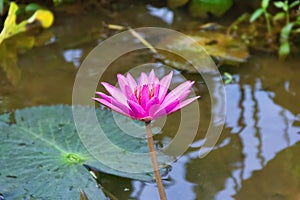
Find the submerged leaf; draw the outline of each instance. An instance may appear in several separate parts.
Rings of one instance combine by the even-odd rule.
[[[184,37],[176,37],[178,38],[170,37],[161,43],[166,47],[172,52],[175,50],[180,50],[182,53],[191,55],[195,54],[195,53],[199,55],[199,59],[206,54],[204,50],[211,56],[212,56],[217,63],[220,64],[234,65],[235,66],[240,64],[246,62],[249,55],[248,49],[246,45],[242,42],[228,35],[216,32],[209,31],[205,32],[190,32],[186,34],[194,40],[196,44],[200,45],[204,49],[199,48],[195,48],[195,45],[189,45],[188,39]],[[199,73],[195,68],[188,64],[188,62],[178,59],[178,56],[174,55],[165,55],[164,54],[165,58],[159,59],[164,61],[163,62],[176,68],[191,73]]]

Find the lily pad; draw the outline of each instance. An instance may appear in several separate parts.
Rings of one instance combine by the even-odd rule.
[[[204,55],[203,48],[214,60],[218,65],[226,64],[228,65],[237,66],[247,61],[247,59],[249,56],[249,52],[247,46],[242,42],[232,37],[222,33],[218,32],[208,31],[202,32],[193,32],[185,33],[190,37],[196,41],[194,42],[202,45],[203,49],[193,47],[187,42],[185,37],[176,37],[178,38],[170,37],[161,43],[169,45],[162,45],[167,46],[168,50],[172,51],[176,49],[177,50],[184,51],[187,55],[190,51],[191,54],[195,54],[195,52],[199,54],[199,59]],[[165,63],[180,70],[186,71],[190,73],[198,73],[196,69],[187,62],[183,62],[178,56],[174,55],[172,56],[168,55],[163,58],[158,58]]]
[[[72,107],[60,105],[58,106],[44,106],[22,109],[10,114],[5,114],[0,116],[0,138],[1,142],[0,149],[0,192],[8,199],[78,199],[80,195],[80,189],[84,190],[89,200],[105,199],[103,192],[96,187],[96,183],[84,165],[90,166],[100,171],[107,173],[129,178],[144,180],[153,180],[153,174],[147,173],[132,174],[119,171],[104,165],[98,161],[86,150],[77,134],[72,115]],[[144,138],[138,138],[127,143],[130,147],[123,143],[123,148],[132,150],[137,149],[144,149]],[[107,118],[112,113],[107,110],[98,109],[97,116],[101,118]],[[118,144],[122,143],[117,141],[119,137],[107,134],[108,137],[112,137]],[[112,134],[124,134],[118,131],[112,131]],[[116,128],[116,124],[109,123],[108,125]],[[101,147],[105,150],[105,145]],[[120,161],[119,165],[124,165]],[[134,143],[140,140],[138,143]]]

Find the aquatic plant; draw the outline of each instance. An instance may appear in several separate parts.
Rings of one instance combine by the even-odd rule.
[[[295,27],[300,27],[300,22],[299,11],[299,7],[297,12],[294,8],[300,4],[300,0],[298,0],[291,2],[287,0],[281,1],[275,1],[274,6],[278,9],[278,12],[273,12],[272,14],[267,11],[268,7],[271,5],[269,0],[261,0],[261,7],[256,10],[251,16],[249,21],[256,29],[260,25],[252,23],[263,15],[265,19],[266,27],[268,31],[267,40],[269,48],[274,49],[278,51],[279,59],[284,60],[291,52],[291,47],[290,35],[293,33],[299,33],[300,29],[295,29]],[[274,41],[279,43],[279,45],[274,45]]]
[[[262,0],[261,5],[261,7],[256,10],[255,11],[252,15],[251,14],[250,21],[251,23],[258,19],[263,13],[266,23],[269,36],[270,35],[272,34],[272,30],[270,20],[271,15],[267,10],[270,1],[268,0]]]
[[[166,199],[165,193],[161,178],[156,156],[151,128],[151,121],[174,112],[186,106],[200,97],[198,96],[185,100],[189,94],[192,86],[195,83],[191,81],[186,81],[175,88],[175,89],[168,93],[169,88],[173,74],[172,71],[160,80],[156,76],[153,69],[148,76],[143,71],[140,76],[138,82],[136,82],[129,72],[126,76],[119,74],[117,76],[120,89],[102,81],[101,83],[111,96],[109,96],[101,92],[95,92],[101,98],[92,98],[96,101],[110,108],[115,111],[131,118],[145,122],[147,139],[154,173],[160,197],[160,199]]]
[[[294,26],[300,26],[300,16],[299,16],[295,19],[297,20],[291,21],[290,12],[290,10],[300,4],[300,0],[295,1],[290,4],[287,0],[283,1],[285,2],[279,1],[274,2],[274,6],[275,6],[280,9],[283,9],[274,16],[274,20],[278,20],[285,19],[285,24],[282,28],[280,32],[280,46],[278,52],[279,58],[282,60],[286,58],[290,53],[291,52],[290,47],[290,43],[289,41],[290,35],[292,31]],[[299,28],[297,32],[300,32]]]
[[[24,20],[19,23],[17,23],[17,12],[19,11],[19,7],[16,3],[12,2],[11,1],[8,13],[8,15],[5,20],[3,29],[1,30],[0,35],[0,43],[1,45],[2,41],[6,39],[22,32],[28,31],[28,30],[38,26],[45,28],[49,28],[52,24],[54,19],[53,13],[48,10],[41,9],[37,9],[32,15],[30,18]],[[34,5],[30,5],[32,6],[26,8],[30,10],[34,9]]]

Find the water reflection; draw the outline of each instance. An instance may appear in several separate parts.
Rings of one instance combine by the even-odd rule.
[[[168,24],[172,24],[173,23],[174,15],[173,10],[172,12],[169,8],[165,7],[161,8],[156,8],[150,5],[147,5],[147,9],[148,9],[150,14],[157,17],[161,18],[162,20]]]
[[[296,87],[300,70],[295,69],[296,62],[292,61],[285,63],[285,69],[274,57],[267,58],[254,58],[249,65],[239,69],[230,69],[238,82],[226,86],[227,98],[227,111],[226,127],[216,147],[209,155],[202,159],[197,158],[198,149],[204,142],[200,139],[195,142],[190,150],[172,166],[179,167],[170,173],[173,183],[171,187],[167,188],[167,194],[170,199],[200,199],[213,199],[222,200],[239,199],[243,200],[262,199],[300,199],[300,177],[299,173],[300,165],[299,153],[300,149],[300,138],[299,111],[296,103],[300,90]],[[155,186],[147,186],[142,189],[149,192],[141,192],[140,200],[155,190]],[[288,101],[283,101],[285,96],[289,96]],[[268,72],[272,63],[272,73]],[[172,127],[164,131],[172,131]],[[252,63],[256,66],[251,68]],[[290,88],[290,84],[295,86]],[[200,132],[206,131],[200,129]]]
[[[77,68],[79,68],[81,64],[82,54],[82,50],[80,49],[67,49],[69,50],[65,50],[63,54],[64,56],[64,60],[65,58],[66,62],[70,62],[74,64],[73,65]]]
[[[285,90],[287,81],[292,85],[298,82],[299,70],[295,69],[293,65],[293,60],[290,64],[285,63],[285,68],[273,58],[255,60],[257,67],[253,68],[247,66],[239,71],[239,83],[227,85],[226,89],[227,93],[227,104],[228,110],[226,124],[227,129],[223,131],[223,136],[220,141],[230,138],[230,142],[224,147],[218,148],[202,160],[196,159],[191,159],[187,165],[187,180],[199,185],[194,187],[197,194],[197,199],[266,199],[266,193],[270,199],[276,199],[276,197],[282,197],[279,199],[295,199],[299,198],[299,190],[300,180],[289,174],[282,180],[291,181],[287,186],[280,180],[285,176],[280,174],[280,171],[288,171],[286,165],[293,165],[293,169],[300,168],[299,161],[299,157],[295,157],[293,151],[299,151],[300,131],[300,126],[294,126],[294,122],[298,115],[297,106],[295,103],[289,103],[285,101],[281,105],[282,96],[294,97],[291,102],[297,102],[297,94],[299,94],[299,88],[293,87],[293,95],[290,95],[292,90]],[[275,185],[273,190],[272,181],[264,182],[262,177],[257,174],[266,174],[272,178],[274,183],[277,179],[278,184]],[[276,162],[289,164],[276,165],[270,164]],[[290,163],[291,159],[287,159],[288,156],[293,157],[294,161]],[[283,73],[283,67],[285,73],[283,78],[278,74]],[[272,64],[272,73],[268,73]],[[193,169],[199,167],[199,172]],[[284,152],[285,156],[279,156]],[[286,191],[286,187],[292,188]],[[256,182],[261,182],[261,184],[256,184]],[[274,79],[274,73],[277,74]],[[285,79],[280,81],[277,79]]]
[[[255,171],[250,179],[242,180],[242,187],[234,196],[235,199],[249,200],[256,199],[281,199],[296,200],[300,199],[300,175],[299,171],[300,167],[300,162],[299,158],[300,150],[300,141],[297,144],[278,153],[275,158],[270,161],[262,170]]]

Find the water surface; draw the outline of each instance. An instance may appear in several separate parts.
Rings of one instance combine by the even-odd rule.
[[[292,56],[285,62],[279,62],[276,56],[262,54],[252,55],[247,63],[239,67],[220,67],[221,72],[230,72],[233,76],[233,82],[225,86],[227,98],[227,114],[225,126],[221,136],[216,146],[212,152],[202,159],[198,158],[199,147],[203,144],[203,137],[206,132],[210,118],[210,98],[200,75],[190,75],[182,74],[188,78],[196,81],[194,89],[202,97],[199,101],[201,112],[201,119],[197,137],[186,153],[176,162],[172,164],[172,169],[165,181],[167,196],[171,199],[211,199],[222,200],[239,199],[243,200],[262,199],[271,199],[296,200],[300,198],[300,108],[298,104],[300,97],[300,78],[299,58]],[[17,55],[17,66],[22,73],[14,85],[6,76],[4,71],[0,69],[0,113],[22,108],[40,105],[71,104],[72,90],[73,84],[77,70],[87,54],[98,44],[112,33],[103,28],[103,21],[110,23],[127,24],[133,27],[148,26],[157,26],[177,29],[194,27],[201,22],[190,18],[183,12],[173,12],[166,8],[157,8],[151,5],[140,4],[124,7],[122,11],[110,16],[96,11],[84,14],[70,16],[57,12],[54,26],[48,31],[51,35],[44,46],[37,47]],[[157,191],[154,183],[147,183],[120,178],[109,175],[103,175],[101,182],[103,186],[119,199],[137,199],[150,200]],[[148,56],[142,57],[137,53],[113,64],[105,74],[102,80],[116,81],[115,73],[125,73],[130,67],[147,60]],[[174,137],[177,127],[171,125],[178,122],[179,113],[175,113],[169,117],[161,135],[156,136],[157,144],[164,145]]]

